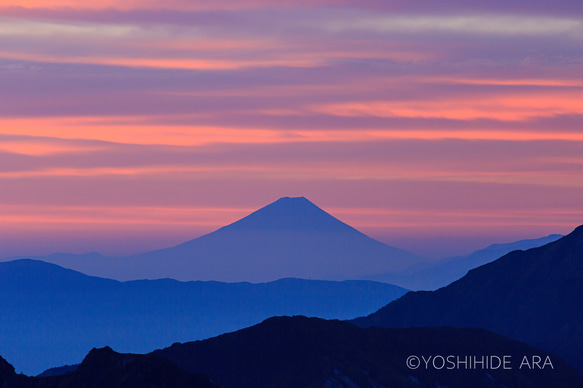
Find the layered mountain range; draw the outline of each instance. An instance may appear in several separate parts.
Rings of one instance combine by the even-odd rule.
[[[517,339],[542,349],[556,353],[583,371],[583,254],[583,226],[580,226],[567,236],[538,248],[512,252],[495,261],[472,270],[467,275],[448,286],[432,292],[422,291],[408,293],[369,316],[357,319],[352,322],[363,327],[379,326],[386,327],[438,326],[477,327],[488,329],[508,337]]]
[[[297,314],[327,318],[348,319],[374,312],[388,302],[404,294],[407,290],[387,284],[368,281],[347,281],[341,282],[297,279],[289,278],[267,283],[181,282],[169,279],[122,282],[89,276],[53,264],[24,259],[0,264],[0,355],[8,358],[22,371],[37,373],[51,366],[79,362],[85,353],[93,347],[110,346],[123,352],[148,352],[175,342],[206,338],[252,325],[274,315],[292,315]]]
[[[224,387],[381,387],[385,386],[460,387],[581,387],[581,375],[561,360],[560,356],[583,371],[583,305],[583,226],[564,237],[555,236],[490,247],[469,257],[447,260],[433,266],[425,264],[418,257],[371,239],[302,198],[283,198],[226,227],[175,247],[125,258],[108,258],[97,254],[79,255],[57,254],[42,258],[65,266],[120,279],[158,278],[243,280],[281,279],[264,283],[203,281],[182,282],[170,279],[121,281],[90,276],[52,264],[28,259],[0,263],[0,354],[15,363],[17,369],[38,372],[50,366],[79,362],[89,348],[102,347],[91,351],[80,366],[57,368],[38,378],[15,375],[13,366],[0,361],[0,387],[77,387],[94,372],[103,377],[102,386],[114,386],[114,381],[127,381],[127,387],[142,386],[144,376],[165,386],[205,386],[218,382]],[[511,355],[515,360],[550,360],[552,369],[475,370],[418,369],[406,367],[410,355],[432,355]],[[464,276],[438,291],[406,293],[406,289],[370,281],[329,281],[297,279],[288,276],[328,279],[340,279],[413,273],[426,283],[471,270]],[[235,333],[270,316],[297,314],[342,319],[365,315],[348,323],[300,317],[271,319]],[[109,346],[123,352],[147,352],[178,341],[195,341],[175,345],[145,356],[115,353]],[[177,380],[156,380],[159,372],[140,373],[143,368],[177,376]],[[545,244],[537,248],[513,251],[494,261],[494,256],[516,248],[523,249]],[[227,331],[231,333],[204,340]]]

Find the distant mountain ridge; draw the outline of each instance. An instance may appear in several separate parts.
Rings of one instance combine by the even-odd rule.
[[[386,284],[367,281],[318,281],[289,278],[267,283],[180,282],[168,279],[123,282],[89,276],[51,264],[32,260],[19,260],[0,263],[0,354],[14,362],[19,369],[29,373],[38,373],[50,367],[79,362],[84,354],[93,347],[111,346],[125,352],[148,352],[175,342],[206,338],[252,325],[274,315],[303,315],[346,319],[373,312],[391,300],[403,295],[407,290]]]
[[[330,215],[303,197],[294,198],[284,197],[231,224],[198,238],[173,247],[126,257],[107,257],[92,255],[59,254],[35,258],[95,276],[120,280],[130,280],[170,278],[183,281],[196,280],[265,282],[288,277],[311,279],[338,280],[354,279],[373,273],[382,273],[406,268],[421,261],[420,257],[377,241],[369,237]]]
[[[583,226],[580,226],[567,236],[541,247],[522,251],[514,251],[493,262],[472,270],[465,276],[446,287],[432,292],[411,292],[387,305],[374,314],[351,321],[363,327],[376,326],[391,327],[436,326],[481,327],[558,354],[578,368],[583,371],[583,261]]]
[[[421,263],[405,270],[392,273],[382,274],[364,277],[367,280],[381,281],[397,285],[413,290],[434,290],[445,286],[462,277],[470,270],[493,261],[515,250],[525,250],[542,246],[557,240],[564,236],[557,234],[552,234],[542,238],[522,240],[510,243],[500,244],[494,244],[465,256],[461,256],[442,259],[436,262]]]

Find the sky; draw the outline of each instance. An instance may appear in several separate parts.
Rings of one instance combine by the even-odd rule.
[[[382,242],[434,258],[466,253],[490,244],[569,232],[583,221],[583,3],[579,0],[460,1],[322,0],[240,0],[234,1],[138,0],[0,0],[0,257],[95,251],[110,255],[123,255],[171,246],[215,230],[283,196],[304,196],[328,212]]]

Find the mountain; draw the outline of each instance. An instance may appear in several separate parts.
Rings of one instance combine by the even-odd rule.
[[[43,377],[30,377],[16,374],[13,366],[0,357],[0,387],[7,388],[97,388],[160,388],[164,387],[181,388],[220,388],[206,376],[187,372],[167,359],[154,354],[143,355],[115,353],[111,348],[107,347],[102,349],[92,349],[75,371],[57,376]]]
[[[353,279],[375,273],[383,273],[406,268],[420,261],[419,257],[372,239],[322,210],[304,197],[294,198],[282,198],[236,222],[211,233],[174,247],[127,257],[112,258],[93,254],[85,255],[56,254],[38,259],[95,276],[125,280],[171,278],[184,281],[195,280],[210,280],[232,282],[240,281],[261,282],[290,277],[314,279],[339,280]]]
[[[489,388],[582,387],[583,379],[576,370],[556,356],[521,343],[481,329],[441,328],[410,328],[406,329],[384,328],[360,328],[345,322],[301,317],[278,317],[269,319],[255,326],[207,340],[174,345],[154,353],[165,357],[187,370],[208,375],[224,388],[263,388],[356,387],[368,388],[379,387],[410,387]],[[477,367],[473,364],[468,367],[453,361],[455,368],[441,367],[440,359],[426,369],[423,363],[416,369],[407,368],[407,359],[411,356],[441,356],[459,356],[462,362],[469,355],[492,356],[507,356],[508,369]],[[552,363],[552,370],[548,364],[542,369],[519,368],[525,356],[531,366],[534,355]]]
[[[579,370],[583,370],[583,255],[583,225],[566,236],[545,246],[524,251],[514,251],[493,262],[472,270],[464,277],[448,286],[432,292],[411,292],[384,307],[374,314],[352,321],[363,327],[375,326],[394,327],[427,326],[481,327],[555,353],[576,366]]]
[[[466,256],[461,256],[442,259],[434,263],[427,262],[419,264],[401,271],[379,275],[375,275],[363,277],[363,279],[385,282],[401,286],[413,290],[434,290],[445,286],[462,277],[470,270],[493,261],[510,252],[517,250],[525,250],[542,246],[555,241],[564,236],[553,234],[542,238],[522,240],[510,243],[502,244],[493,244],[484,249],[476,251]]]
[[[79,364],[75,364],[71,365],[65,365],[63,366],[50,368],[46,370],[40,374],[37,375],[37,377],[42,377],[57,376],[65,374],[76,370],[79,366]]]
[[[19,370],[35,374],[52,366],[78,363],[89,349],[108,345],[125,352],[148,352],[175,342],[206,338],[252,325],[274,315],[298,314],[328,318],[348,319],[373,312],[391,300],[403,295],[407,290],[386,284],[367,281],[347,281],[343,282],[287,279],[266,283],[181,282],[168,279],[121,282],[89,276],[51,264],[31,259],[0,263],[0,353],[15,363]]]

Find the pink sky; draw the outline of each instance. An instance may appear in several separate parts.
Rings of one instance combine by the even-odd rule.
[[[340,219],[389,244],[433,257],[464,253],[494,243],[568,232],[583,222],[583,4],[579,0],[543,1],[452,1],[438,7],[434,1],[263,1],[156,1],[0,0],[0,256],[96,251],[120,255],[164,247],[199,236],[235,220],[283,196],[304,196]]]

